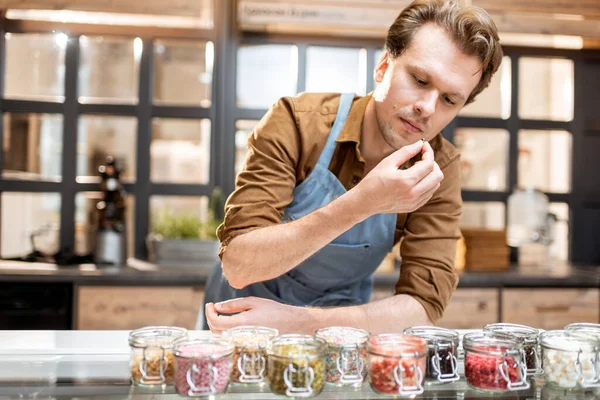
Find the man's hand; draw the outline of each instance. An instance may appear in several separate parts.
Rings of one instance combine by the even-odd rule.
[[[364,200],[364,204],[370,204],[372,214],[385,213],[410,213],[421,207],[428,202],[438,188],[444,176],[434,158],[433,150],[428,142],[419,141],[411,145],[403,147],[381,161],[354,189]],[[410,168],[405,170],[398,169],[404,164],[419,153],[422,153],[422,158]]]
[[[278,329],[280,333],[302,333],[313,334],[314,332],[309,324],[306,324],[310,309],[281,304],[272,300],[264,299],[256,297],[245,297],[214,304],[210,303],[206,303],[205,313],[210,330],[214,333],[219,333],[230,328],[246,325],[264,326]]]

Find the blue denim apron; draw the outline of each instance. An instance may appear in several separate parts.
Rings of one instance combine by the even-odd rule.
[[[377,214],[352,227],[290,271],[272,280],[252,284],[242,289],[233,289],[223,276],[220,262],[215,268],[207,283],[204,302],[218,302],[240,297],[255,296],[274,300],[281,303],[299,306],[345,306],[363,304],[369,301],[373,287],[373,273],[393,247],[397,214]],[[282,222],[298,219],[328,204],[336,198],[346,193],[345,187],[328,168],[337,145],[336,140],[344,125],[353,101],[354,94],[342,94],[336,118],[329,135],[328,140],[313,170],[305,180],[294,189],[292,202],[284,211]],[[200,330],[200,322],[204,320],[202,307],[197,326]]]

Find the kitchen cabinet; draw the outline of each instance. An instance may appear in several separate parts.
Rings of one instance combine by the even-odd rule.
[[[178,326],[193,330],[196,323],[198,312],[202,304],[204,293],[204,286],[182,286],[160,287],[154,286],[77,286],[76,291],[76,314],[75,329],[86,330],[129,330],[151,325],[161,325]]]

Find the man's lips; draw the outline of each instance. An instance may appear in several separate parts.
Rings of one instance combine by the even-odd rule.
[[[400,118],[406,128],[409,132],[416,133],[422,132],[422,129],[416,124],[410,121],[403,118]]]

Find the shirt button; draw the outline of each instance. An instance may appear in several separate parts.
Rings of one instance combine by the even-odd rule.
[[[355,185],[359,183],[360,182],[360,178],[355,176],[352,180],[353,184],[355,184]]]

